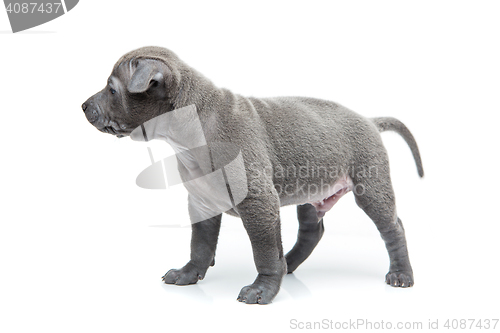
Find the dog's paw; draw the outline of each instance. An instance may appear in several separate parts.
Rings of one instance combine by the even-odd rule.
[[[246,286],[242,288],[237,299],[239,301],[248,304],[266,304],[271,303],[274,298],[277,294],[280,288],[281,279],[274,276],[265,276],[259,274],[256,280],[252,285]]]
[[[386,276],[386,283],[391,286],[396,287],[400,287],[404,288],[408,287],[412,287],[414,284],[413,274],[410,272],[389,272]]]
[[[271,290],[265,290],[267,289],[264,285],[253,284],[242,288],[237,299],[239,301],[248,304],[266,304],[270,303],[277,293],[276,293]]]
[[[183,268],[179,269],[172,269],[167,272],[161,279],[167,284],[183,285],[196,284],[200,280],[204,278],[205,273],[200,273],[198,269],[192,264],[188,263]]]

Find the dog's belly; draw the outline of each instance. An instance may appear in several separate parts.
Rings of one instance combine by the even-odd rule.
[[[352,181],[349,176],[344,176],[335,183],[331,188],[326,197],[322,198],[318,196],[314,197],[312,201],[308,202],[312,204],[316,208],[317,212],[319,218],[323,217],[339,200],[341,197],[352,190],[354,186]],[[321,198],[320,200],[317,199]]]
[[[327,189],[323,192],[319,192],[308,197],[300,196],[285,196],[280,198],[280,202],[281,206],[294,205],[299,205],[308,203],[313,205],[316,209],[319,218],[323,217],[340,199],[344,195],[351,191],[354,187],[352,180],[349,176],[343,176]],[[238,213],[237,213],[234,208],[224,212],[227,214],[232,216],[239,217]]]
[[[354,186],[352,180],[349,176],[345,175],[340,177],[331,184],[325,183],[320,184],[316,182],[306,183],[294,186],[293,187],[293,192],[287,190],[287,187],[280,184],[276,186],[279,193],[281,206],[306,204],[307,203],[312,204],[318,212],[318,216],[321,217],[337,203],[341,197],[352,190]],[[292,189],[291,185],[289,189]]]

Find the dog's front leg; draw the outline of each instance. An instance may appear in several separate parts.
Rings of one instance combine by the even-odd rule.
[[[191,256],[190,260],[185,266],[180,269],[171,269],[162,278],[166,284],[172,284],[181,285],[194,284],[203,279],[209,267],[215,265],[215,253],[221,222],[222,213],[206,220],[199,222],[193,221],[192,226],[191,251]],[[190,210],[195,209],[190,200],[189,205]]]
[[[266,304],[271,302],[279,291],[283,276],[287,273],[286,261],[283,255],[281,236],[279,213],[279,199],[274,187],[262,191],[263,193],[256,197],[249,196],[241,203],[236,207],[251,241],[255,264],[259,274],[253,284],[245,287],[241,290],[237,300],[249,304]]]

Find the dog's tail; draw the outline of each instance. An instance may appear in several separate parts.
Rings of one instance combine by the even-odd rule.
[[[376,118],[371,118],[371,120],[376,126],[380,132],[389,131],[394,131],[403,137],[406,142],[410,148],[414,158],[417,168],[419,176],[423,178],[424,174],[421,158],[418,147],[416,142],[413,136],[406,126],[400,121],[394,118],[390,117],[378,117]]]

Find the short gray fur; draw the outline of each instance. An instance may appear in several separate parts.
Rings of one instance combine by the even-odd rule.
[[[323,219],[319,217],[311,202],[318,200],[300,188],[304,182],[311,188],[334,184],[350,170],[376,170],[376,174],[357,172],[348,173],[354,187],[364,191],[353,190],[356,202],[374,222],[386,244],[390,259],[390,267],[385,281],[392,286],[408,287],[413,285],[413,274],[409,259],[403,226],[396,213],[395,198],[391,182],[387,152],[383,145],[379,132],[386,130],[396,131],[407,141],[414,155],[419,175],[424,175],[416,142],[406,127],[395,118],[382,118],[368,119],[334,102],[310,98],[296,97],[261,98],[245,97],[216,86],[201,74],[181,61],[172,51],[158,47],[144,47],[125,54],[114,67],[107,86],[84,103],[83,108],[88,120],[101,131],[123,137],[145,122],[163,113],[195,104],[207,142],[229,142],[238,146],[241,150],[247,171],[248,195],[241,203],[226,213],[240,217],[251,241],[258,276],[254,282],[241,290],[237,300],[247,303],[270,303],[278,293],[283,276],[295,270],[311,253],[324,233]],[[192,225],[191,260],[182,269],[169,271],[163,278],[165,283],[181,285],[194,283],[203,278],[209,266],[214,264],[215,251],[221,215]],[[293,249],[285,256],[282,249],[279,208],[285,205],[297,205],[299,224],[298,240]],[[275,171],[302,167],[319,169],[334,166],[339,170],[345,170],[335,175],[312,175],[305,178],[297,174],[279,173]]]

